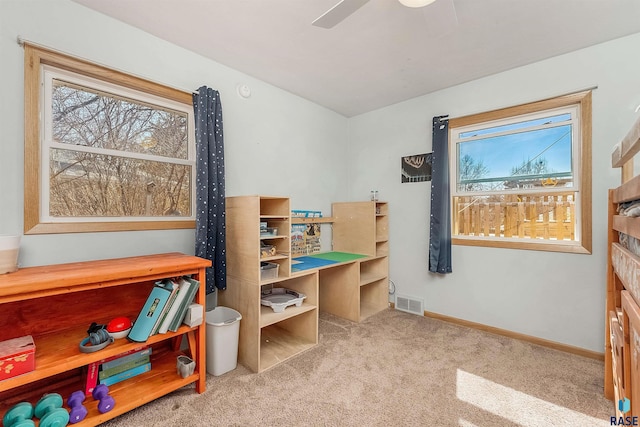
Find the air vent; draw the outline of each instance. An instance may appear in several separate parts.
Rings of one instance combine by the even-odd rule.
[[[424,310],[423,306],[424,304],[423,300],[418,298],[399,295],[397,295],[395,303],[395,309],[422,316],[424,316]]]

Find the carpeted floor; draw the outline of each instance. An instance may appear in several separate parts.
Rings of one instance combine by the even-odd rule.
[[[444,322],[388,309],[359,324],[323,313],[320,317],[318,346],[257,375],[242,366],[219,377],[207,376],[207,392],[199,395],[189,386],[104,424],[109,427],[116,426],[369,426],[454,426],[463,427],[550,426],[601,427],[610,425],[610,416],[614,415],[614,403],[603,398],[603,362]]]

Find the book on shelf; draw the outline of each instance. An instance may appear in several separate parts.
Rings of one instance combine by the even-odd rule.
[[[101,366],[98,376],[99,380],[102,380],[128,370],[132,369],[150,362],[150,355],[144,356],[138,356],[137,358],[129,360],[129,361],[121,364],[114,367],[105,369],[104,366]]]
[[[142,374],[151,370],[151,363],[148,363],[141,365],[106,378],[99,380],[99,384],[104,384],[109,386],[134,377],[138,375]]]
[[[155,323],[151,331],[150,335],[154,335],[157,334],[161,324],[174,301],[176,297],[179,285],[170,279],[164,279],[156,283],[156,285],[165,287],[171,291],[171,294],[158,318]]]
[[[150,356],[152,352],[152,347],[146,347],[136,351],[124,353],[112,359],[106,360],[100,364],[103,370],[107,369],[111,369],[123,364],[125,364],[129,362],[146,356]]]
[[[165,316],[158,330],[158,333],[165,333],[169,331],[174,319],[176,316],[181,305],[185,300],[188,296],[191,283],[181,278],[177,283],[178,287],[177,294]]]
[[[98,379],[99,363],[95,362],[87,365],[85,369],[85,394],[87,397],[92,395],[94,389],[98,383]]]
[[[171,291],[163,286],[154,285],[145,303],[127,337],[130,341],[139,342],[145,342],[150,335],[152,330],[171,294]]]
[[[182,324],[189,306],[192,303],[200,285],[200,282],[196,280],[186,276],[185,276],[180,279],[180,285],[188,287],[188,291],[184,300],[180,304],[176,313],[176,314],[169,327],[169,331],[176,332],[180,326]]]
[[[88,364],[85,369],[85,396],[91,396],[93,391],[99,380],[99,372],[101,365],[106,364],[109,366],[116,366],[120,363],[126,362],[128,356],[143,352],[148,355],[150,355],[153,348],[145,346],[138,346],[138,347],[110,357]]]

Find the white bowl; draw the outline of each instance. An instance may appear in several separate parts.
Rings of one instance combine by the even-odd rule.
[[[18,270],[18,262],[17,264],[21,236],[17,235],[0,235],[0,274],[10,273]]]

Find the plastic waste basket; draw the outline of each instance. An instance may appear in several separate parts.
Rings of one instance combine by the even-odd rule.
[[[237,368],[237,363],[239,332],[240,320],[243,318],[239,312],[231,308],[219,306],[210,311],[206,312],[206,338],[207,354],[206,358],[207,366],[206,371],[214,376],[218,376]]]

